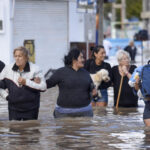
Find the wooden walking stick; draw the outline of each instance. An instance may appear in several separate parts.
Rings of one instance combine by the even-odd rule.
[[[119,90],[117,98],[116,109],[118,109],[118,108],[120,97],[122,86],[124,76],[122,74],[121,78]]]

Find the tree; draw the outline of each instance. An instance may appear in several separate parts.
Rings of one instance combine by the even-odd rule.
[[[126,0],[126,15],[127,19],[131,19],[133,17],[138,17],[136,18],[141,19],[140,15],[142,10],[142,0]],[[108,13],[111,12],[111,4],[113,3],[105,3],[104,8],[104,15],[105,19],[109,19],[108,17]],[[121,21],[120,14],[121,13],[120,9],[117,9],[116,12],[116,16],[117,20],[115,21]],[[116,3],[121,3],[121,0],[116,0]]]
[[[142,10],[142,0],[126,0],[126,11],[127,19],[131,19],[132,17],[136,17],[140,19],[140,14]]]

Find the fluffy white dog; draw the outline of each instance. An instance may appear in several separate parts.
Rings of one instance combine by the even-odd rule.
[[[97,72],[94,74],[90,74],[90,75],[92,79],[94,84],[95,84],[95,88],[96,88],[98,92],[98,96],[101,97],[102,97],[100,91],[99,89],[98,91],[98,88],[100,85],[102,81],[106,82],[110,81],[110,79],[108,71],[105,69],[101,69],[101,70]]]

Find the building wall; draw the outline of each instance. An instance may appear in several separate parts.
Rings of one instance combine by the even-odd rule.
[[[63,58],[64,56],[68,50],[68,35],[69,31],[68,24],[68,2],[66,1],[62,1],[32,0],[16,0],[15,9],[14,21],[13,32],[13,48],[23,45],[25,39],[26,40],[34,40],[35,52],[35,63],[39,65],[43,70],[45,73],[49,69],[56,69],[63,66]]]
[[[91,14],[88,20],[88,14],[81,13],[77,13],[76,4],[76,0],[33,0],[1,0],[0,2],[3,3],[4,27],[4,33],[0,33],[0,59],[8,64],[14,61],[13,56],[13,49],[24,44],[24,40],[34,40],[35,48],[35,61],[38,65],[42,67],[45,73],[50,67],[55,69],[63,66],[63,57],[67,52],[69,48],[69,42],[86,42],[88,34],[86,30],[90,28],[90,32],[89,36],[91,37],[91,28],[93,33],[92,38],[95,38],[95,24],[93,24],[93,18],[91,22]]]
[[[3,32],[0,33],[0,60],[2,60],[5,64],[9,64],[10,63],[11,43],[11,31],[12,33],[11,26],[11,22],[12,24],[11,18],[11,14],[10,16],[12,9],[12,7],[10,7],[12,3],[10,2],[12,1],[6,0],[1,0],[0,3],[0,9],[3,20],[4,26],[3,25],[4,29]]]
[[[83,12],[79,12],[77,9],[77,5],[76,0],[75,0],[69,3],[69,41],[72,42],[86,42],[88,40],[92,42],[96,41],[95,40],[96,24],[96,14]]]
[[[69,41],[72,42],[83,42],[85,41],[84,30],[84,25],[85,21],[84,17],[84,13],[77,13],[77,6],[76,1],[73,1],[69,3]]]

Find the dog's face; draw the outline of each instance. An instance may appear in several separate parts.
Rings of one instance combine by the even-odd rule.
[[[110,81],[110,79],[108,71],[105,69],[101,69],[101,70],[97,72],[98,77],[99,75],[99,80],[101,81],[105,81],[106,82]]]

